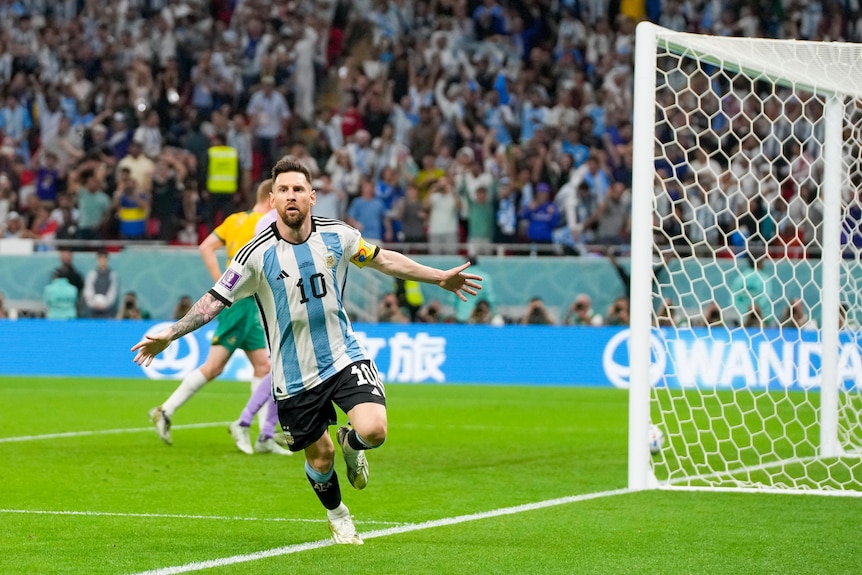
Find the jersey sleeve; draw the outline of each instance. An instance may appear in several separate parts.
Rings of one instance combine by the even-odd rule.
[[[258,259],[251,257],[241,265],[235,258],[230,264],[221,277],[208,292],[228,306],[239,300],[252,295],[257,291],[260,276],[259,271]]]

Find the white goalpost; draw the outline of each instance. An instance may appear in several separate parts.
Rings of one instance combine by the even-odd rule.
[[[629,488],[659,488],[760,490],[862,496],[862,263],[862,45],[710,36],[675,32],[642,22],[636,32],[631,280],[629,435]],[[665,435],[662,448],[651,454],[647,439],[651,423]]]

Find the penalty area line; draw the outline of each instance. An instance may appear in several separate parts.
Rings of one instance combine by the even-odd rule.
[[[0,438],[0,443],[7,443],[33,441],[64,438],[82,437],[89,436],[147,432],[152,434],[154,427],[149,425],[149,427],[87,431],[79,431],[37,435]],[[175,425],[171,426],[171,429],[195,429],[215,427],[229,426],[231,422],[208,422],[210,423],[187,424]]]
[[[393,527],[360,533],[361,537],[366,540],[434,528],[447,526],[532,511],[556,506],[631,493],[629,489],[621,489],[578,495],[470,514]],[[307,551],[335,545],[331,539],[316,541],[292,545],[246,554],[205,561],[194,562],[179,566],[167,567],[136,573],[132,575],[172,575],[204,570]]]

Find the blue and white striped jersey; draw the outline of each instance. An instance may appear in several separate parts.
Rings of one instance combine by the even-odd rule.
[[[296,395],[314,387],[356,361],[372,358],[356,338],[342,301],[342,294],[350,262],[362,268],[375,257],[379,248],[364,241],[359,231],[339,220],[312,217],[312,234],[303,244],[291,244],[280,236],[274,223],[260,233],[237,253],[230,265],[210,292],[228,305],[244,297],[256,295],[271,352],[274,396],[277,400]]]

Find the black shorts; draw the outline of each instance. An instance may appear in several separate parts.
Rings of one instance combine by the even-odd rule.
[[[279,422],[285,435],[289,449],[294,452],[301,451],[319,439],[327,431],[328,426],[337,424],[336,406],[346,413],[359,404],[370,402],[386,406],[384,386],[374,363],[369,360],[361,360],[350,365],[332,377],[313,388],[297,395],[277,401]]]

